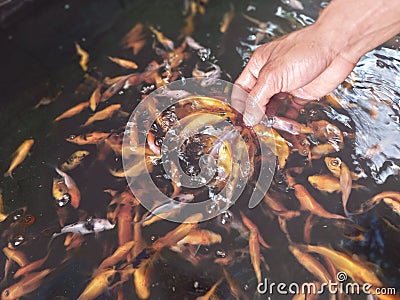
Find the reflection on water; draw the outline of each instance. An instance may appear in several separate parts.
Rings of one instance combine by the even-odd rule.
[[[168,52],[168,40],[164,44],[148,31],[145,35],[146,46],[135,56],[130,49],[121,50],[120,40],[138,22],[134,15],[147,26],[151,24],[179,47],[178,26],[185,26],[188,13],[180,3],[157,1],[156,6],[151,8],[144,2],[130,6],[116,18],[111,20],[93,38],[100,44],[94,48],[86,38],[79,37],[79,44],[90,53],[89,70],[83,79],[75,51],[66,63],[57,67],[63,75],[44,92],[38,87],[42,94],[33,97],[19,98],[8,106],[10,112],[18,112],[18,119],[4,114],[4,143],[0,146],[2,171],[8,168],[11,154],[24,140],[35,138],[31,153],[14,172],[14,179],[4,178],[1,182],[4,210],[9,216],[1,225],[1,247],[16,251],[20,259],[14,260],[7,249],[0,256],[1,290],[18,283],[21,277],[15,276],[27,262],[43,260],[36,273],[40,280],[27,298],[34,299],[76,299],[88,285],[99,266],[124,240],[129,247],[129,255],[112,263],[105,274],[106,286],[99,293],[100,299],[133,298],[147,298],[149,290],[151,299],[194,299],[207,293],[216,283],[215,294],[222,299],[250,299],[267,297],[255,293],[260,274],[273,282],[311,282],[319,279],[298,260],[293,249],[309,252],[314,265],[317,258],[332,275],[336,263],[312,252],[308,245],[331,247],[374,273],[385,286],[400,287],[399,258],[399,143],[399,70],[400,56],[394,39],[387,47],[373,51],[364,56],[346,82],[326,98],[298,107],[288,97],[280,102],[272,101],[269,108],[277,117],[274,127],[280,142],[278,154],[280,167],[277,171],[265,202],[251,210],[247,208],[246,192],[231,209],[212,220],[199,224],[202,233],[213,232],[214,243],[185,242],[169,245],[163,237],[176,229],[177,224],[159,220],[142,228],[140,221],[146,212],[126,188],[124,174],[117,173],[122,168],[120,143],[130,113],[144,95],[148,94],[167,77],[173,80],[207,74],[210,80],[218,77],[233,80],[258,45],[312,23],[326,3],[315,1],[301,1],[304,10],[293,9],[293,1],[267,3],[260,1],[245,2],[234,1],[235,15],[224,34],[219,31],[224,13],[230,11],[229,1],[195,1],[205,6],[204,15],[199,11],[194,20],[193,41],[174,54],[184,59],[176,66]],[[112,104],[121,104],[121,109],[108,118],[85,127],[80,127],[95,113],[86,107],[73,117],[53,123],[54,119],[69,108],[89,99],[101,80],[133,72],[114,65],[106,59],[108,55],[133,59],[139,66],[129,88],[117,90],[109,100],[99,103],[98,112]],[[87,231],[94,230],[93,220],[105,218],[117,223],[116,228],[93,234],[68,236],[54,236],[63,226],[80,220],[79,226]],[[67,178],[56,174],[54,167],[60,165],[78,150],[87,153],[77,167],[68,171],[80,192],[79,205]],[[345,190],[340,182],[341,172],[352,178],[352,186],[346,206],[342,203]],[[104,132],[91,137],[99,139],[97,145],[79,145],[66,141],[88,140],[90,132]],[[340,168],[335,178],[335,165],[326,165],[326,156]],[[322,208],[308,204],[308,193]],[[375,195],[389,191],[384,198],[371,201]],[[148,266],[139,272],[131,269],[142,264]],[[293,128],[311,128],[297,135]],[[258,250],[260,255],[259,272],[256,266]],[[109,86],[105,82],[101,89],[103,95]],[[289,249],[290,240],[299,245]],[[289,299],[274,294],[272,299]],[[42,105],[32,109],[44,97]],[[329,180],[329,187],[323,186],[324,180]],[[14,90],[15,95],[23,95],[22,91]],[[52,190],[53,178],[58,187]],[[128,236],[120,230],[127,227]],[[134,235],[135,244],[128,244]],[[146,18],[139,16],[144,9]],[[320,178],[315,184],[311,178]]]

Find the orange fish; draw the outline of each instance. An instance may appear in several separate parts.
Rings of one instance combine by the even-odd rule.
[[[235,13],[233,4],[231,2],[230,6],[230,10],[224,14],[221,26],[220,27],[220,31],[221,33],[225,33],[227,30],[234,16],[234,12]]]
[[[109,56],[108,58],[113,62],[124,68],[129,69],[137,69],[138,67],[138,66],[135,62],[123,59],[112,57]]]
[[[259,284],[261,281],[261,272],[260,263],[261,257],[260,248],[260,244],[266,248],[270,248],[270,247],[265,241],[262,237],[256,225],[248,218],[241,212],[240,212],[242,219],[244,225],[250,230],[249,243],[249,248],[250,256],[253,266],[258,282]]]
[[[174,49],[174,42],[168,38],[163,35],[163,33],[155,29],[153,26],[149,26],[149,28],[153,33],[156,37],[159,42],[167,49],[165,50],[173,51]]]
[[[88,118],[88,120],[81,126],[84,127],[85,127],[95,122],[95,121],[99,121],[107,119],[111,117],[115,112],[121,108],[121,105],[119,104],[113,104],[100,111],[99,111],[92,116]]]
[[[94,132],[85,134],[79,136],[71,135],[66,139],[69,143],[70,142],[80,145],[94,144],[98,144],[100,143],[108,137],[110,136],[110,133],[98,132]]]
[[[88,69],[87,62],[88,64],[89,58],[89,54],[84,50],[81,47],[78,43],[75,43],[75,45],[77,53],[81,58],[79,63],[82,69],[86,72]]]
[[[34,143],[34,139],[28,139],[23,142],[17,149],[14,153],[13,156],[14,157],[8,170],[4,173],[4,177],[10,176],[9,177],[13,178],[12,173],[14,169],[24,161]]]
[[[344,219],[345,219],[345,217],[340,215],[334,214],[331,213],[327,211],[319,204],[303,186],[299,184],[296,184],[293,186],[295,190],[295,194],[301,205],[301,209],[303,210],[307,210],[314,214],[323,218]]]
[[[51,273],[52,269],[46,269],[41,271],[28,274],[23,278],[19,281],[13,285],[4,289],[1,295],[1,300],[15,300],[20,298],[32,292],[41,286],[44,279]]]
[[[89,106],[92,111],[95,111],[97,106],[100,101],[101,95],[101,85],[99,84],[96,89],[95,89],[91,95],[90,99],[89,100]]]
[[[296,258],[300,264],[304,266],[305,269],[315,276],[315,278],[319,280],[322,283],[327,283],[332,280],[332,279],[329,273],[326,269],[317,259],[306,253],[305,253],[293,244],[289,245],[289,249],[291,252]]]
[[[89,106],[89,102],[82,102],[71,108],[66,111],[57,117],[55,118],[54,122],[56,122],[62,119],[69,118],[78,114],[84,109],[88,107]]]
[[[58,174],[63,177],[65,184],[66,185],[68,189],[68,193],[70,196],[71,205],[75,208],[78,208],[80,203],[81,195],[79,190],[75,182],[72,178],[71,176],[57,168],[55,169]]]
[[[381,287],[382,285],[381,281],[377,277],[374,272],[369,269],[366,264],[354,259],[351,257],[343,253],[324,246],[319,246],[306,245],[302,246],[299,246],[300,249],[305,251],[319,254],[324,257],[328,258],[336,268],[340,271],[344,272],[356,282],[361,283],[368,283],[376,287]]]
[[[122,44],[124,48],[132,48],[134,55],[135,55],[142,49],[146,42],[144,32],[144,28],[143,24],[139,23],[138,23],[126,34],[122,41]]]

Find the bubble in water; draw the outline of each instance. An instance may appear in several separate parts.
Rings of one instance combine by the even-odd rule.
[[[219,219],[222,225],[228,225],[232,222],[233,218],[233,214],[228,210],[223,212],[219,215]]]
[[[215,251],[215,253],[216,257],[221,258],[225,258],[227,256],[225,251],[221,250],[223,249],[219,249]]]
[[[248,5],[246,9],[247,12],[254,11],[256,10],[256,7],[253,5]]]
[[[193,285],[193,286],[195,289],[199,288],[199,282],[197,281],[195,281]]]

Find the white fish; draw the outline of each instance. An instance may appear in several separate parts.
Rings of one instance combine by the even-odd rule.
[[[90,218],[85,221],[80,221],[76,223],[68,225],[62,228],[60,232],[58,233],[53,234],[53,238],[54,238],[65,233],[73,233],[77,234],[84,235],[92,233],[98,233],[104,231],[113,229],[115,226],[115,224],[111,224],[108,220],[104,219]]]

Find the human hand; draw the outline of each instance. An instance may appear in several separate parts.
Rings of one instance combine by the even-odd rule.
[[[267,104],[272,96],[282,92],[289,93],[296,97],[309,100],[316,99],[325,95],[337,87],[353,69],[357,61],[352,61],[344,56],[337,45],[331,45],[326,39],[326,33],[322,32],[318,25],[313,25],[292,33],[257,48],[244,70],[235,83],[246,91],[250,93],[250,99],[237,98],[233,96],[232,103],[234,107],[244,113],[245,122],[251,125],[258,123],[264,114]]]

